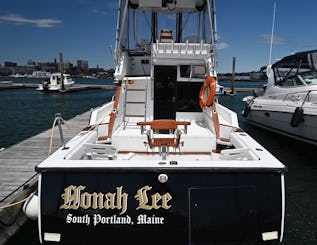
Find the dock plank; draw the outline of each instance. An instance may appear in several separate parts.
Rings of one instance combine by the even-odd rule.
[[[35,136],[29,138],[0,151],[0,207],[23,199],[29,195],[34,189],[37,183],[37,179],[35,167],[37,165],[48,157],[49,146],[51,134],[51,129],[49,129]],[[5,223],[0,224],[0,244],[5,244],[8,239],[20,228],[22,224],[26,222],[26,216],[21,211],[22,203],[17,206],[3,209],[0,209],[0,220]],[[67,121],[66,124],[70,127],[71,131],[64,125],[62,125],[65,142],[68,141],[88,125],[88,121],[90,116],[90,111],[88,111]],[[54,130],[54,135],[52,147],[52,152],[53,152],[62,146],[57,126]],[[1,224],[10,223],[13,221],[15,222],[9,226]]]
[[[0,190],[0,197],[2,197],[8,195],[7,191],[8,187],[11,191],[11,187],[17,187],[21,185],[35,174],[35,166],[47,158],[49,147],[49,142],[51,134],[51,128],[39,134],[7,148],[0,152],[0,183],[2,188]],[[71,119],[66,122],[71,129],[70,131],[64,124],[63,127],[65,142],[69,140],[82,130],[88,123],[90,111],[88,111]],[[62,145],[59,137],[58,129],[56,126],[53,141],[53,151],[57,149]],[[4,201],[0,198],[0,204],[3,205],[8,203],[17,198],[18,193],[15,193],[12,197]]]

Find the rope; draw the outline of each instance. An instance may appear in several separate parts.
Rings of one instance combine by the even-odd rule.
[[[32,193],[27,197],[21,200],[14,203],[8,204],[9,205],[0,206],[0,210],[3,209],[15,206],[24,202],[30,198],[36,193],[34,192]]]
[[[22,200],[19,201],[8,205],[0,206],[0,210],[3,209],[18,205],[30,199],[35,193],[34,191],[33,193],[32,193],[27,197]],[[20,210],[19,211],[15,216],[11,221],[12,222],[6,223],[1,220],[0,219],[0,224],[7,227],[11,226],[15,223],[18,216],[19,216]]]
[[[3,202],[8,198],[14,193],[20,189],[22,187],[26,186],[26,184],[32,180],[32,179],[38,175],[38,173],[35,174],[26,181],[12,192],[5,197],[1,200],[0,201],[1,204]]]

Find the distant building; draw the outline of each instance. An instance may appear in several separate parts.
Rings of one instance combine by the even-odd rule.
[[[43,71],[52,73],[57,71],[57,63],[55,62],[38,62],[37,65],[40,71]]]
[[[55,58],[53,62],[37,62],[30,59],[27,61],[25,65],[19,66],[14,62],[9,61],[5,61],[3,65],[0,64],[0,76],[19,75],[27,75],[31,77],[39,77],[43,74],[58,72],[60,71],[60,65]],[[105,70],[97,65],[96,68],[89,68],[88,61],[82,60],[77,60],[77,66],[73,65],[70,61],[67,60],[63,62],[64,72],[69,74],[75,77],[76,76],[80,77],[85,76],[91,76],[104,78],[113,76],[114,70],[112,69]]]
[[[73,64],[69,61],[67,59],[64,63],[64,68],[65,70],[69,70],[73,68]]]
[[[88,71],[89,67],[88,65],[88,61],[82,60],[77,60],[77,69],[81,71]]]
[[[0,75],[3,76],[7,76],[11,74],[12,74],[12,69],[14,68],[10,67],[4,66],[0,68]]]
[[[15,74],[19,74],[23,75],[28,73],[27,68],[26,66],[17,66],[16,71],[15,69]]]
[[[36,70],[36,62],[31,60],[30,58],[27,62],[26,67],[27,70],[27,74],[31,75],[33,72],[34,71]]]
[[[267,79],[266,74],[265,72],[259,71],[260,72],[252,71],[254,72],[250,72],[250,78],[253,80],[265,80]]]
[[[17,63],[12,62],[8,61],[5,61],[4,64],[5,67],[17,67]]]
[[[35,67],[36,66],[36,62],[31,60],[30,58],[27,62],[27,66],[30,67]]]
[[[72,71],[73,67],[73,64],[69,61],[67,60],[63,62],[63,69],[65,73],[70,73]],[[58,63],[58,71],[61,71],[60,63]]]

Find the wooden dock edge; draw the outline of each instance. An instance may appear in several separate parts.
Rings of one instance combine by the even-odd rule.
[[[6,163],[10,168],[10,163],[18,164],[19,159],[23,168],[20,174],[29,174],[26,181],[22,178],[18,178],[22,183],[16,183],[16,188],[9,194],[4,199],[0,200],[0,206],[11,204],[23,200],[36,190],[37,188],[38,179],[34,167],[44,160],[43,154],[47,156],[48,144],[40,149],[43,152],[36,158],[34,158],[34,162],[32,165],[23,163],[24,159],[20,159],[11,153],[17,151],[23,147],[27,147],[32,144],[31,142],[35,140],[39,140],[47,139],[47,144],[49,141],[51,132],[51,128],[9,147],[0,152],[0,165],[4,170],[6,167]],[[15,206],[3,209],[0,209],[0,244],[6,244],[11,237],[23,226],[28,219],[23,212],[22,209],[24,202]],[[90,110],[83,113],[65,122],[74,130],[70,131],[67,131],[67,127],[63,127],[65,142],[67,142],[88,125],[90,114]],[[57,143],[53,146],[54,151],[61,147],[61,143],[59,137],[58,127],[56,126],[54,131],[54,142]],[[0,178],[1,192],[6,183]],[[33,161],[33,160],[28,157],[27,162]],[[26,167],[28,169],[28,173],[24,172]],[[5,154],[2,160],[1,156],[4,152]],[[8,156],[12,156],[12,159],[9,159]]]

